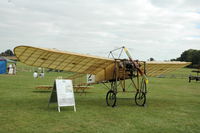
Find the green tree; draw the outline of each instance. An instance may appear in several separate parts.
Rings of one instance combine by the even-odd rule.
[[[182,61],[191,62],[193,63],[188,67],[199,67],[200,65],[200,50],[191,49],[184,51],[181,55],[181,56],[174,60],[178,61]],[[175,59],[171,59],[173,60]]]
[[[7,50],[6,51],[1,53],[0,55],[3,56],[14,56],[14,54],[12,50],[9,49]]]
[[[149,60],[150,61],[155,61],[155,59],[151,57]]]

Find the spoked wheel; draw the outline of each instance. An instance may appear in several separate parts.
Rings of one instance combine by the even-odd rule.
[[[146,96],[145,92],[140,92],[142,91],[138,92],[137,92],[135,96],[135,101],[136,105],[140,106],[144,106],[146,102]]]
[[[136,105],[140,106],[144,106],[146,102],[146,99],[147,87],[146,83],[144,79],[142,79],[140,86],[140,90],[138,90],[135,96],[135,101]]]
[[[109,90],[107,93],[106,98],[107,105],[110,106],[114,107],[116,103],[116,94],[113,90]]]

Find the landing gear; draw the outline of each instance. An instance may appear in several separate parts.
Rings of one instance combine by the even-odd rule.
[[[141,89],[137,90],[135,97],[135,101],[136,105],[140,106],[144,106],[146,102],[146,98],[147,88],[145,80],[143,79],[141,82],[140,88]]]
[[[116,94],[121,91],[116,90],[119,88],[119,84],[121,87],[123,92],[125,92],[125,88],[128,92],[128,89],[131,85],[136,89],[135,100],[136,105],[140,106],[144,106],[146,102],[147,86],[148,80],[146,76],[146,62],[142,61],[134,60],[132,59],[130,54],[126,48],[124,47],[122,47],[121,51],[117,59],[115,57],[112,52],[113,52],[119,49],[116,49],[110,52],[109,57],[111,54],[115,61],[113,65],[108,68],[110,69],[105,69],[105,72],[109,72],[105,77],[107,80],[111,85],[111,87],[108,87],[108,86],[104,84],[109,90],[106,95],[106,102],[108,106],[112,106],[112,107],[116,106]],[[123,51],[125,52],[129,59],[120,59],[121,55]],[[125,81],[128,80],[128,78],[130,83],[129,87],[126,88],[126,87]]]
[[[116,104],[116,94],[113,90],[109,90],[107,93],[106,98],[107,105],[110,106],[114,107]]]

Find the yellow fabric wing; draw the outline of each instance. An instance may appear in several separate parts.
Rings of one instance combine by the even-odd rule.
[[[32,66],[47,68],[60,70],[64,70],[74,72],[86,74],[95,74],[97,73],[108,66],[114,63],[114,61],[113,59],[105,58],[94,56],[80,54],[55,50],[49,49],[40,48],[28,46],[19,46],[14,49],[14,52],[16,56],[21,62],[26,64]]]
[[[147,76],[156,76],[167,73],[174,71],[178,69],[186,66],[192,63],[190,62],[146,62],[146,70]]]

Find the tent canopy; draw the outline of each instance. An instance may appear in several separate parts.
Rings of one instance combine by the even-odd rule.
[[[7,65],[7,60],[3,58],[0,57],[0,74],[2,74],[6,73]]]

